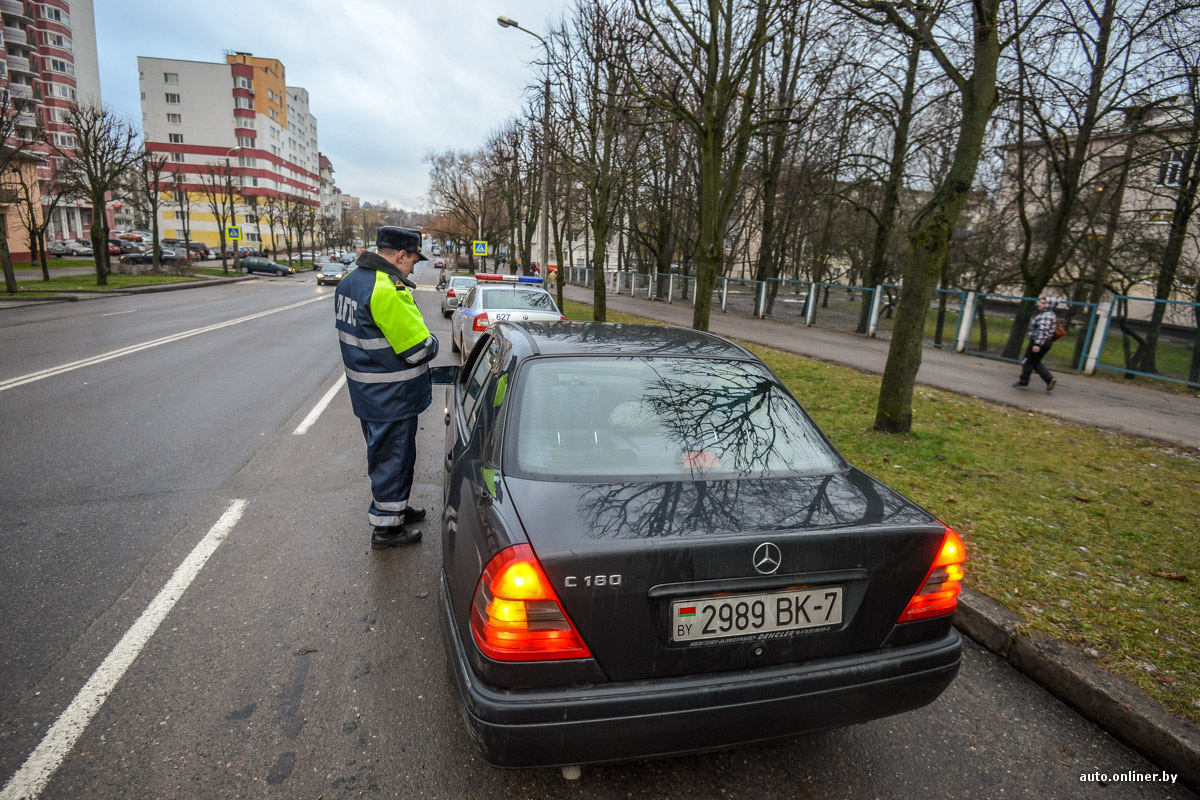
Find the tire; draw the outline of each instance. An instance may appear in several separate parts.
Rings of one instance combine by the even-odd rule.
[[[320,279],[319,278],[317,282],[318,286],[323,286],[324,284],[324,282]]]
[[[285,273],[281,270],[276,270],[276,275],[280,277],[283,277]]]
[[[453,353],[460,353],[460,348],[457,341],[454,336],[452,330],[451,337],[451,349]]]
[[[451,317],[453,312],[444,310],[442,311],[444,318],[449,318]]]
[[[250,274],[251,272],[250,268],[248,267],[242,266],[242,271],[246,274]]]

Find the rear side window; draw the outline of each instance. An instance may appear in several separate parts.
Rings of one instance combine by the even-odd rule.
[[[844,463],[800,407],[764,366],[746,361],[704,361],[688,358],[592,358],[545,358],[528,361],[520,375],[506,452],[509,472],[532,477],[569,477],[575,480],[628,478],[662,480],[695,480],[740,477],[777,477],[840,470]]]
[[[549,294],[543,291],[534,291],[517,289],[497,288],[488,288],[483,295],[483,309],[527,310],[557,312],[557,309]]]

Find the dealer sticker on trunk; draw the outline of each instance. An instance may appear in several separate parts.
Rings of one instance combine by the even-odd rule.
[[[748,595],[714,596],[673,601],[671,608],[671,641],[678,643],[733,637],[746,638],[780,638],[805,629],[837,625],[842,622],[842,587],[823,587],[818,589],[796,590]]]

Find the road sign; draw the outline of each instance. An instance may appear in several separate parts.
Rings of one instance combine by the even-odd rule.
[[[226,238],[235,241],[242,239],[241,226],[226,226]]]
[[[485,241],[473,241],[473,254],[476,256],[481,256],[486,257],[488,254],[488,243]]]

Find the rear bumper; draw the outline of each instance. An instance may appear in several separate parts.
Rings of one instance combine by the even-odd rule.
[[[541,767],[627,760],[688,753],[762,741],[858,723],[919,708],[934,701],[952,682],[961,662],[962,638],[955,629],[938,641],[805,664],[646,681],[528,690],[502,690],[482,684],[472,669],[452,618],[443,577],[441,597],[442,629],[450,675],[468,728],[490,765],[505,767]]]

